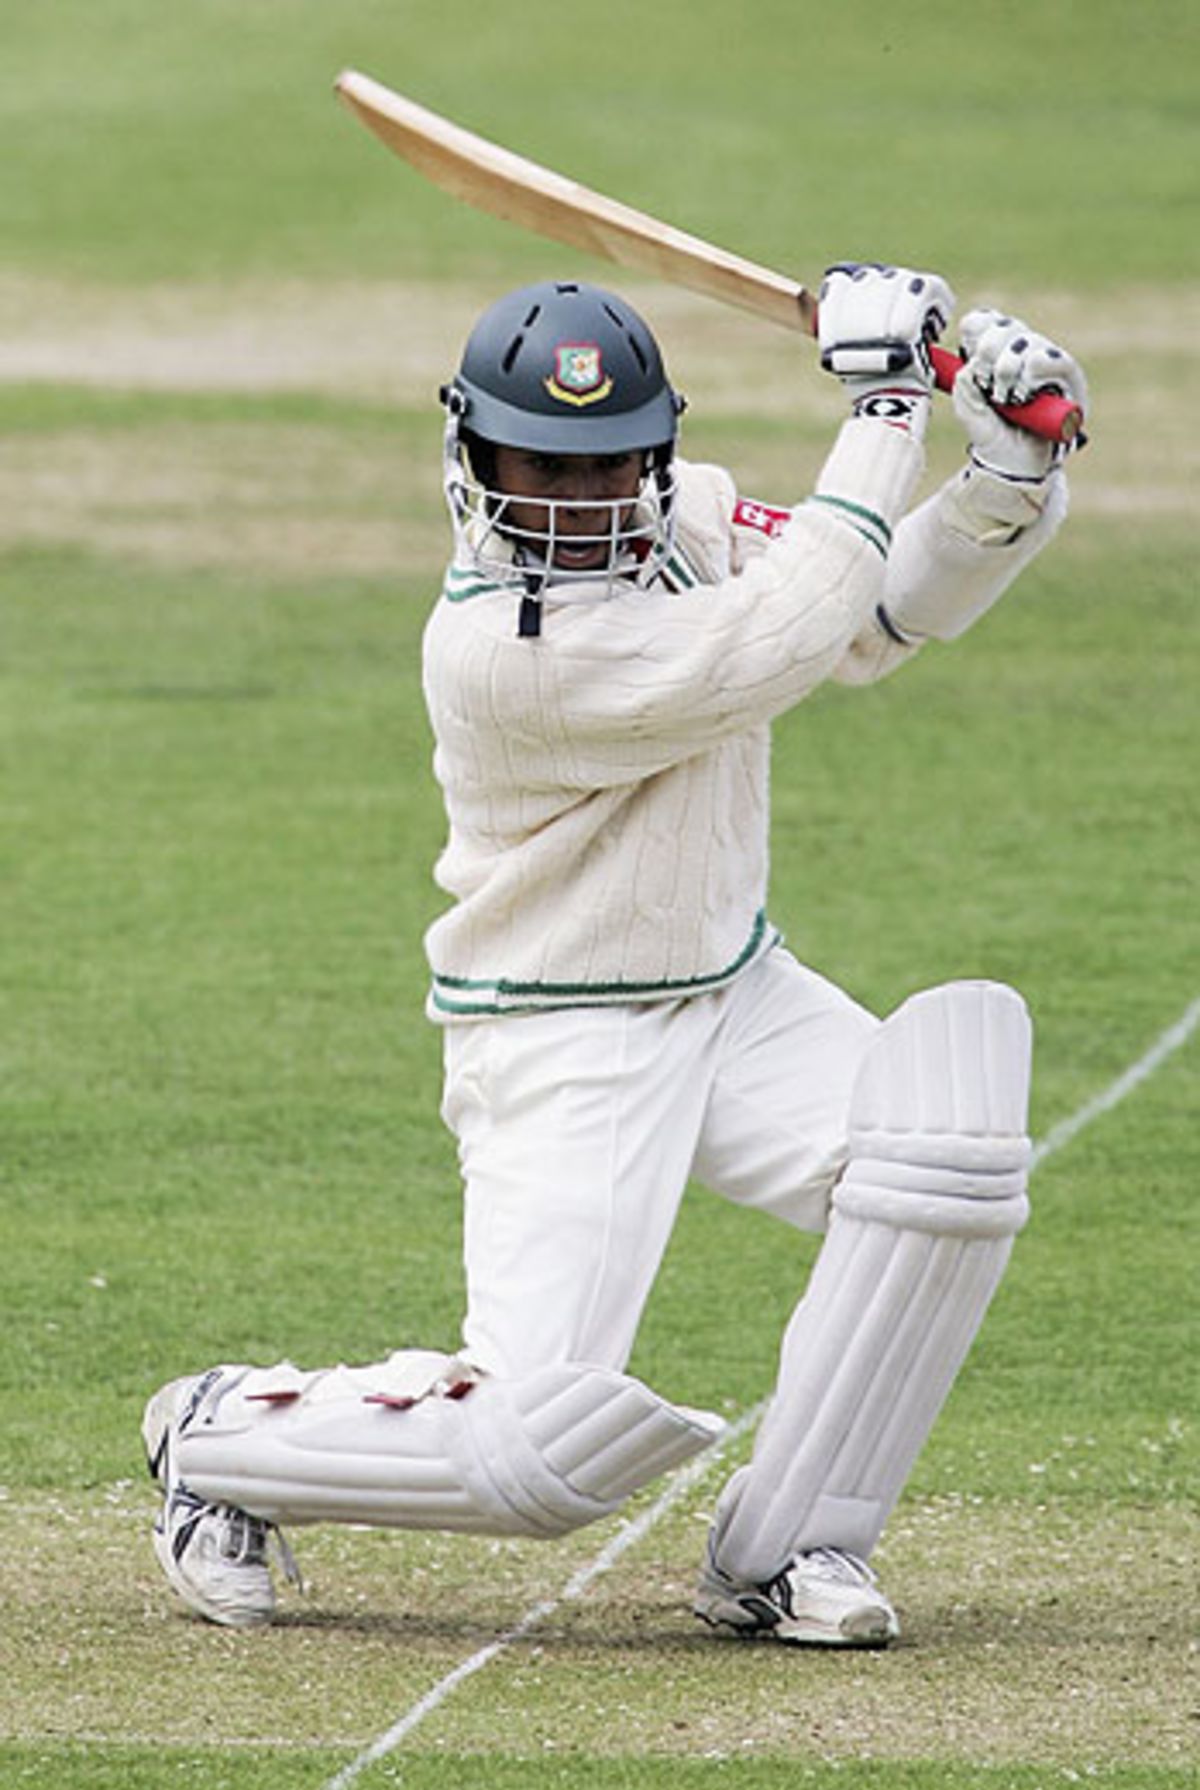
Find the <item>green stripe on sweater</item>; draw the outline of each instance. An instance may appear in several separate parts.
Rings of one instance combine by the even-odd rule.
[[[476,597],[503,593],[503,587],[494,581],[488,580],[476,572],[451,566],[446,573],[442,593],[449,602],[462,602]]]
[[[892,531],[886,520],[877,513],[864,506],[842,498],[823,494],[815,494],[808,499],[809,503],[824,505],[841,514],[862,538],[868,541],[882,557],[886,558],[892,537]]]
[[[758,910],[746,945],[725,968],[705,975],[648,982],[525,982],[508,979],[476,979],[434,974],[432,996],[434,1007],[447,1014],[478,1015],[573,1005],[601,1005],[680,997],[714,988],[729,980],[765,949],[781,942],[782,935],[772,929],[769,936],[766,914]]]

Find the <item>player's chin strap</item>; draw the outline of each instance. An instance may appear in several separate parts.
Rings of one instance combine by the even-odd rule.
[[[721,1499],[713,1539],[716,1564],[735,1579],[765,1583],[799,1550],[833,1545],[867,1559],[958,1372],[1005,1268],[1014,1238],[1029,1214],[1025,1186],[1031,1146],[1025,1132],[1031,1041],[1029,1016],[1019,996],[999,984],[954,983],[914,997],[883,1023],[864,1059],[850,1107],[850,1161],[835,1194],[828,1235],[784,1340],[776,1396],[759,1432],[751,1465],[734,1476]]]
[[[304,1375],[291,1368],[250,1371],[214,1410],[202,1410],[179,1443],[179,1469],[190,1490],[211,1503],[228,1504],[281,1524],[333,1521],[550,1538],[610,1514],[634,1491],[713,1442],[725,1426],[714,1414],[671,1405],[631,1376],[585,1365],[561,1364],[514,1380],[481,1376],[444,1356],[407,1350],[373,1367]]]
[[[531,577],[527,588],[521,598],[518,614],[518,637],[528,639],[540,636],[542,629],[542,600],[540,594],[543,582],[540,578]]]
[[[538,557],[518,547],[512,561],[521,571],[525,584],[518,615],[518,637],[534,638],[541,634],[543,606],[547,603],[561,607],[584,606],[615,598],[635,582],[646,583],[665,563],[665,553],[654,548],[643,534],[635,534],[630,538],[615,537],[608,565],[599,573],[585,576],[548,572],[544,558]],[[671,529],[667,547],[673,546],[675,533]]]

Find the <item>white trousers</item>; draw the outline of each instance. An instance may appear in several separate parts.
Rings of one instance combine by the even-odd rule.
[[[467,1358],[488,1372],[467,1398],[422,1396],[456,1364],[409,1351],[355,1372],[225,1369],[209,1377],[208,1407],[180,1426],[179,1465],[193,1492],[284,1521],[345,1520],[553,1535],[614,1509],[629,1492],[707,1443],[718,1426],[621,1375],[690,1174],[733,1200],[828,1235],[783,1340],[778,1383],[749,1464],[724,1490],[710,1541],[712,1567],[741,1583],[769,1581],[798,1549],[833,1545],[868,1558],[978,1328],[1027,1214],[1029,1015],[1015,991],[989,982],[953,982],[912,997],[882,1024],[778,949],[727,989],[684,1004],[508,1018],[450,1033],[445,1111],[459,1138],[466,1182]]]
[[[825,1231],[832,1188],[845,1163],[847,1105],[855,1074],[879,1022],[838,989],[778,947],[723,990],[675,1003],[548,1012],[449,1027],[446,1032],[444,1118],[457,1138],[465,1187],[466,1357],[488,1372],[516,1377],[566,1360],[623,1369],[690,1176],[716,1193],[810,1231]]]

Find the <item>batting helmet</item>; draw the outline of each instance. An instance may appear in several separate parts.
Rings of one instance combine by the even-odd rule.
[[[584,282],[547,281],[521,288],[498,300],[482,315],[468,338],[457,374],[440,392],[447,411],[446,490],[461,553],[496,580],[529,586],[534,572],[544,584],[557,581],[551,559],[539,563],[528,538],[517,545],[504,520],[506,494],[495,488],[495,447],[504,446],[545,455],[643,455],[643,486],[629,526],[613,524],[614,555],[602,574],[575,574],[571,581],[648,575],[670,552],[674,484],[671,466],[684,401],[670,386],[656,340],[641,316],[623,298]]]
[[[517,290],[493,304],[480,318],[467,341],[458,374],[443,395],[472,435],[492,443],[551,453],[609,453],[660,448],[674,443],[682,402],[669,385],[657,344],[645,321],[624,300],[600,288],[582,283],[545,282]]]

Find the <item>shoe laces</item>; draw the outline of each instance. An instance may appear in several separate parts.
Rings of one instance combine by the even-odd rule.
[[[800,1552],[786,1570],[795,1565],[814,1568],[823,1576],[845,1583],[867,1585],[872,1585],[877,1581],[874,1572],[861,1558],[847,1550],[831,1546],[824,1546]]]
[[[867,1586],[876,1584],[875,1574],[859,1557],[846,1550],[830,1546],[805,1550],[795,1555],[779,1573],[760,1587],[761,1591],[790,1617],[795,1614],[793,1574],[798,1568],[802,1571],[814,1571],[820,1577],[840,1583]]]
[[[219,1511],[222,1521],[221,1554],[233,1564],[269,1567],[269,1555],[273,1551],[288,1581],[303,1592],[304,1584],[297,1560],[283,1533],[274,1522],[254,1516],[238,1507],[224,1506]]]

